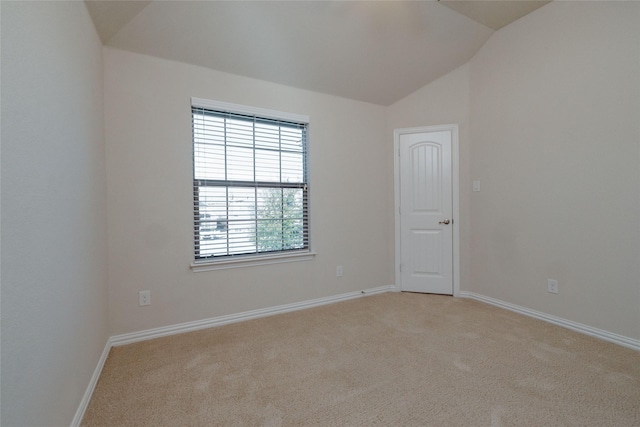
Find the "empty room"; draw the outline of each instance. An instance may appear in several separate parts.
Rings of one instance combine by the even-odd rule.
[[[640,1],[104,1],[100,0],[26,1],[0,0],[0,130],[1,426],[369,426],[640,426]]]

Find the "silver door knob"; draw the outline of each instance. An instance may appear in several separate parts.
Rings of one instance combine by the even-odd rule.
[[[439,224],[443,224],[446,225],[450,224],[450,220],[448,219],[446,219],[442,221],[439,221]]]

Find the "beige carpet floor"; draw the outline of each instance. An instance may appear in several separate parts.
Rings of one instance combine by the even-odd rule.
[[[83,426],[532,426],[640,426],[640,353],[556,326],[475,301],[442,296],[402,293],[390,293],[113,348],[83,420]]]

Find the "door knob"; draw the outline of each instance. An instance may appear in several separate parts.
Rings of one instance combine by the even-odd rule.
[[[450,221],[449,219],[446,219],[442,221],[439,221],[439,224],[443,224],[447,225],[451,222]]]

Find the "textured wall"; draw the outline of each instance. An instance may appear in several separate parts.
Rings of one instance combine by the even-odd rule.
[[[393,270],[388,268],[391,212],[387,204],[392,185],[384,107],[310,92],[105,47],[105,116],[107,156],[109,252],[109,293],[110,333],[114,335],[339,294],[393,284]],[[193,258],[191,141],[190,100],[191,96],[305,115],[310,116],[310,169],[312,250],[318,254],[310,261],[194,273],[189,266]],[[151,289],[152,306],[138,307],[138,290]],[[344,278],[336,278],[336,265],[344,266]]]
[[[102,48],[83,2],[2,2],[2,324],[2,426],[57,426],[70,425],[107,340],[106,217],[105,156],[103,138],[103,95]]]
[[[472,291],[636,339],[640,338],[640,28],[640,4],[636,2],[552,2],[495,34],[471,61],[471,91],[472,177],[482,181],[482,192],[472,194]],[[558,279],[559,295],[547,293],[547,278]]]
[[[640,4],[629,2],[553,2],[498,31],[467,64],[389,107],[389,129],[457,122],[460,127],[461,290],[473,292],[636,339],[640,338],[640,71]],[[547,278],[559,280],[559,295],[547,294]],[[470,192],[473,179],[481,180],[481,192]]]

